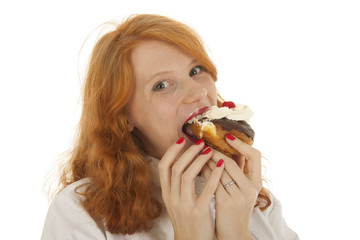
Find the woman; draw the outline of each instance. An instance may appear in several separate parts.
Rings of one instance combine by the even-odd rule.
[[[298,239],[297,235],[288,228],[282,217],[280,203],[268,192],[262,188],[260,152],[230,135],[226,141],[239,152],[240,157],[236,161],[206,146],[201,140],[193,144],[182,132],[182,125],[196,109],[221,103],[215,85],[217,77],[216,68],[209,58],[198,35],[185,25],[165,17],[154,15],[138,15],[129,18],[99,40],[93,50],[85,83],[83,109],[80,123],[79,136],[71,157],[62,171],[61,190],[51,204],[45,223],[42,239],[214,239],[271,239]],[[232,181],[236,183],[230,186],[223,186]]]

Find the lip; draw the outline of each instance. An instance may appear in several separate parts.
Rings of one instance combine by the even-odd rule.
[[[200,109],[195,110],[190,116],[184,123],[184,124],[186,123],[191,119],[196,116],[200,115],[205,112],[209,110],[211,108],[208,106],[206,106]]]

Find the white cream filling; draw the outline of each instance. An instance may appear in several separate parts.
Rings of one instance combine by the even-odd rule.
[[[252,111],[247,105],[237,104],[236,107],[231,109],[227,107],[222,107],[212,106],[211,109],[202,114],[195,117],[188,121],[188,123],[192,123],[196,120],[199,120],[205,118],[209,119],[209,121],[216,119],[226,118],[230,120],[239,121],[246,121],[248,122],[253,115]]]

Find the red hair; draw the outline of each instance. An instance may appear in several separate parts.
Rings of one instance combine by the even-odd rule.
[[[121,24],[116,25],[116,29],[106,34],[99,39],[94,48],[91,56],[85,81],[82,113],[79,126],[79,135],[71,156],[65,167],[61,171],[60,185],[61,189],[74,182],[84,178],[89,178],[90,182],[85,191],[81,193],[84,197],[83,206],[94,220],[104,225],[107,230],[112,233],[133,234],[133,233],[150,229],[152,221],[160,216],[162,210],[161,203],[152,196],[153,187],[150,167],[144,155],[141,145],[127,128],[128,104],[133,93],[134,85],[134,79],[130,57],[134,46],[141,41],[149,39],[159,40],[174,44],[193,56],[204,66],[215,82],[217,78],[216,68],[207,54],[202,42],[196,33],[186,25],[162,16],[145,14],[130,17]]]

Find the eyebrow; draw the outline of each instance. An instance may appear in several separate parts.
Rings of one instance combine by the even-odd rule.
[[[148,82],[151,82],[155,77],[169,73],[173,72],[171,71],[161,71],[163,72],[159,72],[155,74],[150,77],[150,81]],[[194,64],[194,63],[198,61],[197,59],[193,59],[188,66],[190,66]]]
[[[151,77],[149,82],[151,82],[155,77],[166,74],[171,72],[173,71],[161,71],[163,72],[159,72],[155,74],[152,76]]]

